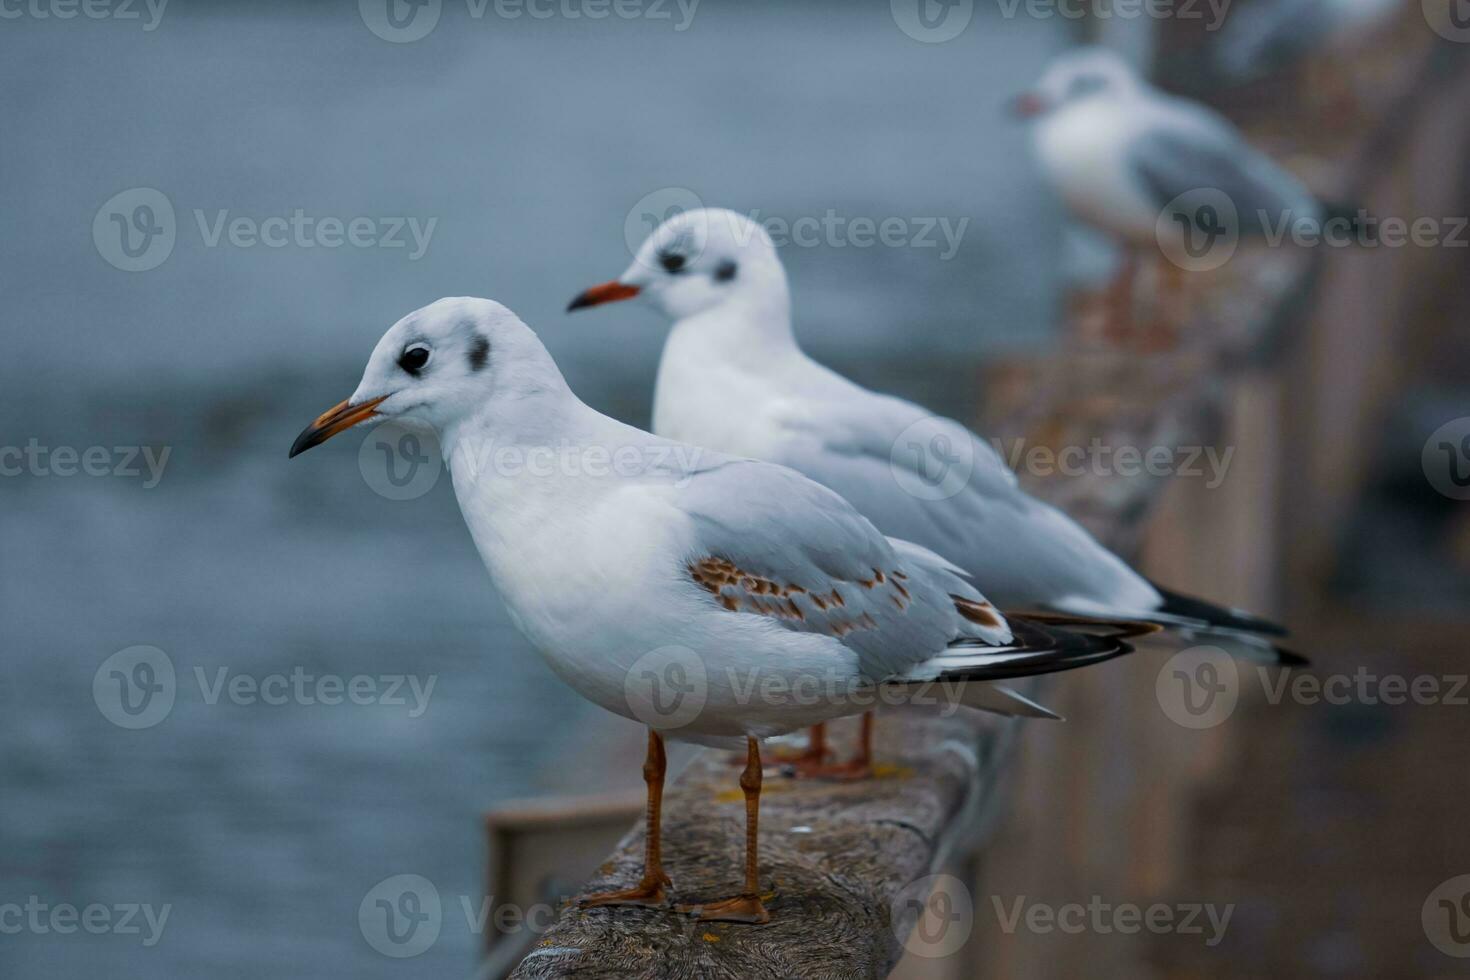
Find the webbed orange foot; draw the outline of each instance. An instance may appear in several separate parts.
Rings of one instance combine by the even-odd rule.
[[[584,896],[578,899],[578,907],[585,908],[604,906],[632,906],[661,909],[668,908],[670,903],[667,890],[671,885],[671,881],[666,874],[659,872],[655,875],[647,876],[635,887],[619,891],[600,893]]]
[[[680,905],[678,911],[695,915],[702,921],[721,921],[754,924],[768,923],[771,917],[758,895],[750,894],[698,905]]]

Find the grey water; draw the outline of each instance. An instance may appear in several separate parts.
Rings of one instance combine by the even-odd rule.
[[[1065,23],[1007,19],[985,4],[953,41],[925,44],[901,32],[888,4],[700,4],[682,31],[677,5],[669,18],[508,17],[449,1],[428,37],[398,44],[374,35],[356,4],[204,6],[173,0],[150,31],[147,18],[39,16],[66,7],[41,1],[0,24],[0,304],[6,350],[0,366],[0,600],[0,976],[468,977],[479,940],[456,910],[484,887],[479,813],[500,800],[636,783],[636,729],[585,704],[556,680],[508,624],[463,527],[445,478],[406,500],[384,496],[359,432],[286,463],[286,448],[304,423],[349,392],[377,336],[399,316],[442,295],[491,295],[537,327],[573,385],[594,406],[643,423],[664,325],[638,304],[564,316],[571,295],[624,269],[644,210],[689,197],[754,213],[794,232],[785,247],[802,339],[813,352],[863,380],[960,413],[974,404],[974,368],[988,353],[1043,343],[1053,315],[1059,223],[1001,106],[1065,40]],[[380,956],[358,928],[358,906],[377,881],[407,872],[433,880],[447,905],[440,939],[413,960]],[[147,728],[119,709],[112,685],[160,676],[105,667],[114,653],[156,647],[172,671],[173,707]],[[158,194],[173,212],[168,254],[119,252],[122,234],[156,233],[167,219]],[[158,936],[117,928],[124,905],[170,910]],[[371,685],[363,703],[317,695],[322,677]],[[898,244],[872,243],[856,219],[897,219]],[[111,925],[95,934],[65,917],[101,905]],[[366,219],[364,245],[340,241],[355,218]],[[939,222],[964,229],[948,255]],[[308,694],[268,699],[301,680]]]

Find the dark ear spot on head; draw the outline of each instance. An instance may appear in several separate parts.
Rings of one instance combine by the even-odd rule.
[[[483,369],[486,365],[490,348],[490,344],[487,338],[482,335],[476,335],[470,346],[468,357],[468,361],[472,371],[477,372]]]
[[[738,272],[738,265],[734,260],[726,259],[719,264],[714,273],[714,279],[718,282],[728,282],[734,279]]]

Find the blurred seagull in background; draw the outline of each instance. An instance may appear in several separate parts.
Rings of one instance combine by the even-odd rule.
[[[657,228],[641,246],[633,263],[618,279],[586,290],[569,305],[574,310],[641,295],[674,321],[658,368],[653,416],[653,430],[662,436],[791,467],[840,493],[884,533],[923,545],[972,574],[978,586],[1001,607],[1044,609],[1080,616],[1140,620],[1175,628],[1186,637],[1208,637],[1240,655],[1286,664],[1304,662],[1273,644],[1283,629],[1251,615],[1172,592],[1145,579],[1061,511],[1026,494],[995,448],[954,420],[938,418],[919,405],[864,389],[805,355],[793,334],[787,277],[767,231],[742,214],[720,208],[680,213]]]
[[[1401,0],[1252,0],[1232,8],[1210,49],[1217,71],[1223,78],[1238,84],[1252,81],[1292,66],[1311,55],[1349,52],[1365,42],[1403,7]]]
[[[661,865],[659,811],[665,768],[664,735],[705,744],[745,748],[746,856],[744,888],[735,898],[690,909],[704,918],[758,923],[769,919],[760,897],[757,845],[761,739],[862,710],[866,694],[907,691],[941,681],[959,704],[1010,715],[1055,716],[992,681],[1092,664],[1130,651],[1121,630],[1083,635],[1000,613],[949,562],[913,543],[887,538],[837,494],[787,468],[675,444],[599,414],[575,397],[536,335],[504,306],[481,298],[442,299],[396,322],[377,343],[355,393],[307,426],[289,451],[292,457],[367,419],[411,419],[437,430],[464,520],[512,620],[561,678],[590,701],[650,725],[645,770],[649,804],[644,875],[627,891],[586,897],[582,904],[666,905],[670,882]],[[684,670],[679,695],[691,698],[693,712],[640,710],[629,686],[670,658]],[[508,448],[529,459],[549,448],[569,446],[600,460],[642,459],[641,467],[553,467],[501,465]],[[823,697],[751,697],[751,690],[797,691],[814,680],[823,684]]]
[[[1341,213],[1323,206],[1297,179],[1244,140],[1232,123],[1202,104],[1167,95],[1149,86],[1122,57],[1102,47],[1085,47],[1061,56],[1047,69],[1033,89],[1016,98],[1012,109],[1018,117],[1034,119],[1033,145],[1044,176],[1076,218],[1112,238],[1121,248],[1122,262],[1109,290],[1110,334],[1123,335],[1133,318],[1133,285],[1137,272],[1137,253],[1148,248],[1161,249],[1160,300],[1172,292],[1177,300],[1167,315],[1177,328],[1183,270],[1199,248],[1264,237],[1303,219],[1313,227]],[[1169,303],[1159,302],[1154,315],[1162,321]]]

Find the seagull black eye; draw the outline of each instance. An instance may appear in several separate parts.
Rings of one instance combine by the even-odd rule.
[[[668,273],[679,273],[684,267],[687,260],[684,255],[676,253],[661,253],[659,257],[659,263]]]
[[[738,272],[738,266],[736,262],[732,260],[726,259],[719,264],[714,273],[714,279],[718,282],[728,282],[734,280]]]
[[[412,375],[417,375],[428,362],[430,355],[429,347],[422,345],[415,345],[404,349],[397,362],[403,370]]]
[[[1109,83],[1104,76],[1095,75],[1080,75],[1071,82],[1069,94],[1074,97],[1084,95],[1107,88]]]

